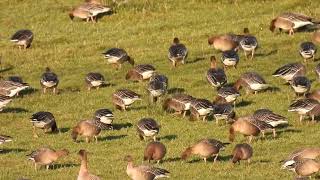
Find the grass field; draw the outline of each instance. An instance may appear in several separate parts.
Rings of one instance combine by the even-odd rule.
[[[105,179],[129,179],[125,171],[127,163],[123,161],[124,155],[131,154],[137,164],[141,164],[146,142],[141,142],[136,134],[135,124],[143,117],[153,117],[161,124],[160,139],[167,147],[168,152],[164,162],[160,166],[170,171],[172,179],[290,179],[294,176],[291,172],[280,170],[280,161],[297,148],[307,146],[320,146],[319,137],[319,124],[298,124],[298,115],[287,112],[288,106],[295,97],[293,90],[271,75],[281,65],[302,60],[298,53],[299,42],[310,40],[310,33],[297,33],[292,37],[285,34],[272,34],[267,27],[272,18],[285,11],[298,12],[320,18],[320,2],[313,0],[284,0],[280,1],[264,0],[238,0],[235,5],[231,0],[150,0],[148,4],[141,0],[132,0],[127,4],[117,9],[115,14],[104,17],[96,24],[82,22],[78,20],[71,22],[67,14],[71,7],[80,3],[80,0],[1,0],[0,5],[1,9],[0,16],[0,53],[3,57],[1,75],[5,78],[10,75],[19,75],[35,89],[21,98],[15,98],[0,115],[0,133],[14,137],[14,141],[0,146],[5,151],[0,154],[0,179],[4,180],[25,177],[32,179],[76,179],[80,166],[80,162],[77,153],[81,147],[89,151],[89,167],[91,172]],[[115,71],[103,58],[101,54],[106,48],[117,47],[125,48],[138,64],[147,63],[153,64],[156,69],[169,77],[170,88],[182,88],[191,96],[213,100],[217,91],[206,82],[205,75],[209,65],[209,58],[213,53],[220,59],[220,54],[207,45],[207,39],[210,35],[230,32],[241,33],[244,27],[248,27],[259,40],[260,46],[254,61],[245,60],[241,51],[240,62],[237,70],[231,69],[227,71],[228,80],[231,84],[243,73],[249,71],[259,72],[268,82],[278,89],[249,96],[240,96],[243,105],[235,109],[238,116],[247,115],[259,108],[268,108],[288,118],[290,127],[280,130],[279,136],[275,140],[268,136],[266,140],[253,141],[254,154],[251,165],[244,164],[233,166],[229,161],[229,156],[235,144],[246,140],[238,135],[236,141],[228,146],[216,164],[210,162],[206,164],[195,156],[184,163],[178,159],[185,148],[201,138],[215,138],[227,143],[229,126],[222,123],[218,126],[212,121],[207,122],[191,121],[163,112],[160,104],[150,107],[145,87],[147,83],[133,83],[125,81],[125,74],[131,66],[127,64],[119,71]],[[78,121],[92,117],[95,110],[106,107],[114,111],[116,130],[102,132],[99,143],[74,143],[70,136],[70,130]],[[56,162],[62,166],[47,171],[43,169],[36,171],[26,157],[29,152],[43,146],[48,146],[56,149],[67,148],[72,154]],[[55,115],[61,134],[45,134],[41,132],[38,139],[32,137],[32,126],[29,120],[32,114],[41,110],[50,111]],[[111,94],[118,88],[128,88],[144,95],[143,101],[134,104],[129,112],[121,112],[112,107]],[[189,49],[188,63],[172,70],[167,59],[167,50],[176,35]],[[47,94],[42,95],[39,80],[46,66],[50,67],[60,78],[60,95]],[[17,29],[31,29],[35,36],[31,49],[21,51],[10,43],[9,38]],[[87,92],[84,84],[84,77],[90,71],[102,73],[113,86]],[[317,62],[312,62],[307,66],[309,79],[313,80],[312,89],[320,88],[318,81],[313,70]]]

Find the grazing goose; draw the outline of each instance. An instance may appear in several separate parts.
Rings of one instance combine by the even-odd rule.
[[[314,62],[315,58],[315,55],[317,51],[316,45],[311,42],[304,42],[300,44],[300,48],[299,51],[300,55],[304,58],[304,62],[306,63],[308,59],[312,59]]]
[[[154,142],[150,142],[146,147],[144,153],[144,161],[148,160],[149,164],[151,160],[157,161],[157,165],[163,159],[166,154],[166,149],[165,145],[160,142],[158,142],[152,141]]]
[[[226,34],[225,35],[221,35],[213,36],[208,38],[208,44],[213,46],[214,48],[214,49],[222,51],[235,50],[238,48],[238,43],[234,40],[233,36]]]
[[[19,76],[9,76],[8,79],[8,81],[11,81],[16,83],[25,84],[27,83],[24,83],[21,77]]]
[[[320,43],[320,31],[318,30],[319,31],[315,31],[312,35],[312,41],[316,43]]]
[[[151,65],[147,64],[141,64],[136,66],[130,70],[128,72],[126,75],[126,80],[136,81],[140,81],[150,79],[153,75],[154,74],[156,69]]]
[[[305,115],[310,116],[312,120],[312,122],[315,122],[315,117],[320,115],[320,103],[317,101],[313,99],[309,99],[308,98],[304,99],[300,99],[292,103],[289,107],[288,111],[291,112],[297,112],[300,116],[300,121],[301,123]]]
[[[44,166],[46,166],[47,171],[48,170],[50,165],[54,163],[56,161],[61,157],[66,156],[69,154],[69,151],[65,149],[61,150],[57,150],[57,151],[50,148],[39,148],[28,155],[26,155],[30,157],[27,159],[33,161],[35,166],[35,170],[37,170],[37,165]]]
[[[79,172],[77,179],[78,180],[99,180],[101,179],[97,176],[89,173],[88,168],[88,161],[87,154],[89,154],[85,151],[87,150],[81,149],[78,153],[79,157],[80,155],[81,164]]]
[[[155,73],[154,73],[152,77],[151,75],[150,81],[158,81],[163,83],[166,89],[167,89],[169,85],[168,79],[169,78],[164,75]]]
[[[240,160],[247,160],[249,164],[250,163],[252,155],[253,155],[253,149],[249,144],[245,143],[241,144],[237,144],[233,150],[233,154],[232,161],[233,163],[237,163],[237,161],[240,165]]]
[[[197,120],[199,120],[201,116],[203,117],[202,120],[205,121],[206,121],[206,117],[210,115],[214,110],[214,108],[213,104],[209,101],[205,99],[193,99],[191,103],[190,110],[192,117],[196,117]]]
[[[320,104],[320,89],[316,90],[315,90],[310,93],[308,93],[306,94],[306,98],[313,99],[319,102]]]
[[[168,56],[169,59],[172,63],[173,67],[176,67],[178,63],[186,64],[185,63],[185,61],[188,55],[188,51],[185,45],[181,43],[180,42],[179,38],[175,37],[173,41],[173,44],[170,46]]]
[[[77,6],[79,7],[75,7],[69,11],[69,17],[73,22],[74,17],[76,17],[83,20],[86,20],[86,22],[90,22],[88,21],[91,20],[93,21],[92,13],[87,10],[83,8],[80,7],[82,6]]]
[[[18,95],[19,92],[25,89],[29,88],[29,85],[25,83],[22,84],[17,82],[9,81],[5,81],[1,80],[0,83],[0,95],[5,96],[12,97],[16,95]]]
[[[235,121],[231,126],[229,130],[229,139],[232,143],[234,141],[235,137],[235,133],[238,132],[248,137],[248,141],[250,144],[254,136],[258,136],[261,131],[264,138],[264,131],[273,128],[271,125],[263,121],[256,120],[256,119],[250,116],[245,116],[247,117],[241,117],[235,120]]]
[[[213,115],[216,121],[216,124],[219,124],[219,120],[226,120],[226,124],[227,123],[229,119],[233,119],[235,116],[235,112],[232,105],[229,103],[218,103],[220,104],[215,104],[214,107]]]
[[[283,169],[289,166],[290,166],[296,162],[294,161],[300,161],[304,159],[317,159],[320,155],[320,148],[318,147],[310,147],[308,148],[302,148],[295,151],[290,154],[286,159],[282,161],[283,163],[282,167]]]
[[[312,21],[313,18],[301,14],[293,13],[283,13],[271,21],[270,25],[270,29],[273,33],[275,29],[278,28],[281,30],[289,31],[289,35],[294,35],[294,30],[308,25],[312,25],[314,24]]]
[[[49,130],[50,128],[52,133],[56,133],[60,131],[59,130],[57,126],[57,124],[54,117],[52,113],[43,111],[41,111],[32,115],[31,120],[32,125],[33,123],[33,135],[34,137],[38,137],[37,133],[36,132],[36,128],[44,129],[45,132],[47,132],[48,128]]]
[[[100,121],[92,120],[82,120],[72,129],[71,136],[75,143],[77,141],[77,137],[79,136],[83,136],[85,137],[85,141],[88,143],[90,142],[92,138],[94,138],[96,143],[97,143],[98,139],[99,138],[97,138],[101,131],[101,129],[103,126],[103,125]]]
[[[215,56],[211,56],[210,60],[211,62],[211,66],[207,73],[206,77],[208,81],[213,87],[217,87],[217,88],[221,87],[227,83],[227,77],[223,69],[219,68],[217,68],[217,64]]]
[[[214,160],[215,163],[217,159],[220,152],[221,151],[225,149],[225,146],[229,143],[222,143],[221,141],[214,139],[202,139],[198,141],[198,142],[191,146],[185,149],[185,150],[181,155],[181,159],[186,160],[189,156],[193,155],[197,155],[201,156],[204,160],[206,163],[207,158],[211,157],[215,157]]]
[[[104,83],[105,85],[105,79],[103,75],[99,73],[97,73],[91,72],[87,74],[85,78],[85,81],[87,85],[89,92],[93,87],[99,89],[99,87],[103,85]]]
[[[169,174],[170,172],[164,169],[162,169],[150,166],[145,165],[135,166],[133,163],[133,158],[129,155],[125,157],[124,160],[128,162],[126,172],[129,177],[133,180],[152,180],[162,178],[169,178]]]
[[[127,108],[128,107],[136,101],[139,100],[141,100],[141,95],[138,94],[130,90],[126,89],[120,89],[113,93],[112,97],[112,101],[114,105],[115,105],[117,109],[124,110],[124,112]]]
[[[33,36],[34,36],[32,32],[33,31],[27,30],[23,29],[25,30],[20,30],[15,33],[11,38],[11,42],[17,43],[15,44],[18,45],[19,49],[21,49],[22,45],[24,49],[25,49],[30,47],[33,40]]]
[[[281,167],[284,169],[287,169],[294,172],[298,175],[299,178],[309,176],[309,179],[311,179],[311,175],[320,171],[320,164],[318,161],[311,159],[301,159],[303,160],[295,161],[291,164],[285,167]]]
[[[293,81],[291,80],[296,76],[304,76],[306,73],[306,68],[303,64],[299,63],[289,63],[277,69],[272,75],[275,77],[279,77],[283,79],[287,82]]]
[[[102,125],[102,130],[109,129],[113,129],[113,125],[112,125],[114,118],[114,116],[111,110],[107,109],[100,109],[96,111],[95,110],[94,117],[95,119],[100,121]]]
[[[230,86],[225,86],[227,87],[223,87],[218,90],[217,96],[215,100],[215,103],[233,103],[234,105],[234,109],[236,104],[236,100],[240,95],[240,94],[234,87]]]
[[[69,16],[72,21],[74,17],[78,17],[81,19],[86,19],[87,23],[90,19],[93,22],[97,22],[97,16],[101,14],[107,13],[111,11],[111,8],[109,7],[104,6],[100,4],[92,3],[84,3],[77,7],[72,9],[70,13],[69,11]]]
[[[161,97],[162,96],[166,93],[167,89],[166,87],[166,83],[163,82],[158,80],[153,80],[148,83],[148,85],[147,89],[150,95],[150,100],[153,104],[153,102],[157,102]]]
[[[12,137],[4,135],[0,135],[0,144],[5,144],[3,143],[11,142],[12,141]]]
[[[47,93],[46,92],[47,89],[51,89],[51,88],[53,89],[53,93],[56,94],[58,93],[57,87],[59,83],[59,81],[58,76],[47,67],[45,70],[45,73],[42,74],[40,81],[41,87],[42,85],[43,93]]]
[[[124,49],[116,48],[112,48],[107,50],[103,53],[102,53],[107,60],[107,62],[117,69],[120,68],[121,68],[121,66],[124,62],[128,62],[129,63],[133,66],[135,62],[134,63],[134,59],[130,57]]]
[[[141,140],[147,140],[145,139],[149,137],[153,138],[154,141],[156,141],[156,137],[159,132],[160,128],[160,127],[156,121],[154,119],[150,118],[142,118],[142,119],[138,121],[137,126],[137,131],[139,136]]]
[[[245,57],[248,59],[248,53],[251,53],[251,61],[254,57],[256,48],[258,47],[258,42],[255,36],[249,34],[249,30],[248,28],[244,28],[244,34],[241,39],[240,43],[239,43],[241,48],[244,50]]]
[[[167,99],[163,104],[163,109],[167,111],[171,110],[175,111],[176,114],[183,114],[183,117],[185,117],[188,110],[190,110],[191,104],[194,98],[192,96],[184,94],[177,94],[173,96],[172,97]]]
[[[236,82],[234,86],[237,91],[239,91],[240,88],[243,87],[245,88],[247,94],[248,94],[253,91],[255,94],[259,91],[261,91],[266,89],[271,86],[270,85],[266,83],[266,82],[258,73],[254,72],[249,72],[242,74],[238,80]]]
[[[288,124],[288,121],[286,121],[286,118],[282,116],[275,113],[268,109],[259,109],[255,111],[253,115],[253,118],[259,121],[261,121],[265,122],[273,127],[272,129],[273,131],[273,137],[276,137],[276,133],[275,128],[280,125],[284,124]]]
[[[0,113],[6,105],[12,101],[12,98],[6,96],[0,95]]]
[[[239,57],[236,51],[232,50],[226,50],[228,51],[223,51],[222,53],[221,60],[224,65],[224,69],[227,69],[227,67],[234,67],[236,70],[237,65],[239,62]]]
[[[291,85],[295,92],[297,96],[301,95],[302,94],[304,95],[309,92],[311,87],[311,83],[309,79],[307,77],[303,76],[297,76],[293,78],[291,82]]]

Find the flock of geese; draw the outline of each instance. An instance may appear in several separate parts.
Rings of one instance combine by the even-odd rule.
[[[185,117],[190,114],[190,118],[206,120],[212,115],[218,125],[220,119],[231,124],[229,131],[229,141],[233,142],[237,133],[248,137],[248,143],[238,144],[234,147],[231,162],[236,163],[246,159],[249,163],[253,153],[253,149],[250,145],[254,137],[261,135],[265,137],[265,132],[271,130],[274,138],[276,134],[276,128],[288,123],[286,118],[268,109],[258,109],[251,115],[240,117],[236,117],[234,110],[237,106],[236,101],[240,94],[240,88],[244,89],[246,94],[262,92],[271,87],[258,72],[247,72],[241,75],[232,87],[227,85],[228,80],[225,71],[237,68],[240,59],[238,53],[241,49],[247,59],[253,60],[258,46],[258,39],[250,33],[248,28],[244,28],[243,34],[223,34],[210,37],[207,42],[215,49],[222,52],[221,61],[224,68],[218,68],[216,56],[211,56],[209,69],[206,76],[207,80],[211,86],[217,89],[217,96],[213,102],[206,99],[197,98],[187,94],[178,93],[162,101],[159,100],[167,93],[170,78],[157,72],[155,67],[150,64],[141,64],[135,65],[135,61],[124,49],[114,48],[106,50],[103,54],[104,58],[117,70],[121,70],[121,66],[125,63],[129,63],[134,67],[126,73],[125,80],[139,82],[148,80],[147,89],[149,93],[151,103],[162,102],[164,111]],[[320,31],[312,33],[312,42],[302,42],[299,51],[303,59],[303,63],[297,62],[284,65],[274,72],[273,76],[284,79],[288,83],[299,98],[289,106],[288,111],[297,113],[300,117],[300,123],[308,115],[314,123],[315,117],[320,116],[320,89],[310,93],[311,84],[306,74],[306,68],[305,64],[314,59],[317,49],[315,43],[320,43]],[[93,115],[92,119],[80,121],[72,128],[71,137],[76,143],[81,136],[88,142],[97,140],[101,130],[112,130],[114,117],[112,111],[108,109],[98,109]],[[157,136],[161,127],[154,118],[142,118],[136,125],[138,134],[141,140],[150,141],[146,146],[143,160],[160,162],[165,156],[167,151],[165,145],[157,140]],[[320,163],[316,159],[320,154],[320,148],[302,148],[290,154],[288,158],[283,161],[283,168],[294,171],[300,177],[306,177],[312,175],[320,170]],[[272,32],[278,29],[292,35],[302,29],[318,29],[319,23],[314,18],[295,13],[283,13],[271,21],[270,26]],[[218,160],[219,153],[229,144],[215,139],[204,138],[186,148],[181,155],[181,159],[185,160],[192,155],[199,155],[206,163],[207,158],[214,157],[214,162]],[[132,156],[128,155],[124,158],[128,162],[126,172],[132,180],[150,180],[169,176],[169,171],[149,165],[134,165]],[[97,22],[98,17],[113,10],[109,7],[104,6],[97,0],[88,1],[70,10],[69,16],[72,20],[76,17],[85,21]],[[30,87],[20,76],[12,76],[0,81],[0,110],[12,101],[12,98]],[[30,160],[34,162],[35,170],[39,165],[47,168],[60,158],[69,154],[68,149],[54,150],[50,148],[39,148],[28,155]],[[31,119],[34,137],[39,137],[35,129],[42,129],[46,132],[59,133],[59,129],[53,113],[40,111],[32,115]],[[137,101],[142,100],[141,95],[129,89],[118,89],[112,95],[112,102],[116,108],[122,111],[126,111]],[[168,58],[173,68],[185,64],[188,56],[188,48],[180,42],[179,38],[174,38],[168,52]],[[50,89],[54,94],[58,94],[59,77],[47,67],[39,80],[44,94]],[[21,49],[26,49],[30,47],[34,36],[31,30],[19,30],[10,39]],[[102,178],[89,173],[88,168],[87,151],[82,148],[78,153],[81,161],[81,165],[77,180],[97,180]],[[89,72],[85,78],[88,90],[97,89],[106,84],[104,76],[96,72]],[[12,137],[0,135],[0,144],[12,141]],[[314,68],[320,79],[320,64]]]

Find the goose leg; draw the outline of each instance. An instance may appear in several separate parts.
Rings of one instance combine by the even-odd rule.
[[[37,164],[35,162],[34,167],[37,172]]]
[[[262,135],[263,140],[265,137],[265,131],[261,131]]]
[[[303,119],[303,115],[300,115],[300,124],[301,124]]]
[[[43,94],[47,93],[46,92],[46,88],[44,86],[43,90]]]
[[[85,139],[86,143],[89,143],[89,138],[87,136]]]
[[[251,163],[251,159],[249,158],[247,161],[248,165],[249,164]]]
[[[255,50],[253,49],[251,53],[251,60],[254,58]]]
[[[33,126],[33,136],[34,138],[38,138],[39,137],[36,132],[36,128],[37,127]]]
[[[183,117],[187,116],[186,115],[186,112],[188,111],[184,111],[183,113]]]
[[[91,86],[88,86],[87,89],[89,92],[91,90]]]
[[[206,122],[206,116],[202,116],[204,117],[202,118],[203,122]]]
[[[216,154],[214,159],[214,163],[215,163],[218,157],[218,154]]]
[[[248,59],[247,54],[247,53],[248,52],[244,51],[245,58]]]
[[[205,159],[204,157],[203,159],[206,164],[207,160],[206,157]]]
[[[273,136],[275,139],[276,135],[276,131],[274,127],[273,132]]]
[[[249,143],[251,143],[253,138],[253,136],[251,134],[249,137]]]
[[[49,170],[49,166],[51,165],[46,165],[46,170]]]
[[[97,142],[98,144],[98,137],[96,136],[94,136],[96,144]]]
[[[57,88],[55,86],[53,89],[53,93],[56,94],[57,94]]]
[[[153,136],[153,140],[156,141],[157,141],[156,136]]]
[[[312,123],[315,123],[315,115],[313,114],[311,115],[312,121]]]

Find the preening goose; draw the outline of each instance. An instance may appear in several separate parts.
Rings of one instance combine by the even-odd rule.
[[[33,38],[34,36],[32,31],[31,30],[23,29],[18,31],[12,36],[10,40],[12,40],[10,41],[16,43],[16,46],[17,44],[20,50],[22,46],[25,49],[30,47],[33,40]]]
[[[173,67],[176,67],[178,63],[185,64],[185,61],[188,55],[188,50],[184,44],[180,43],[180,42],[179,38],[175,37],[173,41],[173,44],[170,46],[168,52],[169,50],[168,57],[169,59],[172,63]]]

